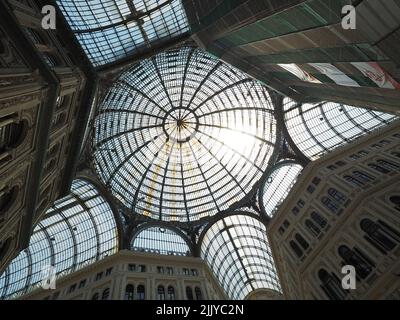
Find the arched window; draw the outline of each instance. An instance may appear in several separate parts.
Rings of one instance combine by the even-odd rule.
[[[193,300],[193,292],[191,287],[187,286],[186,288],[186,292],[187,300]]]
[[[400,196],[396,195],[397,196],[391,196],[389,199],[395,206],[396,209],[400,211]]]
[[[289,242],[291,248],[296,255],[297,257],[301,258],[303,254],[303,251],[302,250],[295,241],[291,240],[290,243]]]
[[[378,162],[377,163],[388,170],[398,170],[400,167],[396,164],[392,162],[385,160],[380,159],[376,161]]]
[[[168,300],[175,300],[175,291],[174,287],[170,286],[168,288]]]
[[[365,279],[372,271],[375,265],[366,255],[359,250],[355,248],[352,250],[345,245],[341,245],[338,250],[339,256],[344,260],[344,264],[354,266],[356,270],[356,274],[357,278]]]
[[[57,162],[55,158],[51,158],[49,162],[47,162],[43,171],[45,175],[48,174],[53,171],[56,166]]]
[[[329,188],[328,190],[328,194],[337,201],[342,204],[344,204],[347,198],[343,193],[333,188]]]
[[[9,237],[3,242],[0,241],[0,261],[6,256],[11,246],[12,241],[12,237]]]
[[[15,201],[17,197],[18,191],[18,187],[16,186],[10,189],[5,188],[2,190],[0,190],[0,218],[3,213],[4,213],[12,206]]]
[[[91,300],[98,300],[99,299],[99,295],[100,294],[96,293],[92,296]]]
[[[54,55],[47,52],[42,52],[42,57],[48,66],[52,68],[60,65],[60,61],[57,56]]]
[[[46,43],[46,42],[42,36],[38,31],[31,28],[25,28],[25,30],[29,37],[32,41],[34,44],[38,44],[45,45]]]
[[[327,224],[327,220],[322,216],[318,213],[314,211],[311,214],[311,219],[321,227],[321,228],[325,228]]]
[[[309,245],[308,243],[300,234],[296,233],[295,236],[295,240],[299,243],[302,248],[306,250],[307,248],[308,250]]]
[[[375,164],[369,163],[371,164],[368,164],[369,167],[377,171],[378,172],[385,174],[387,174],[391,172],[391,170],[388,170],[382,167]]]
[[[336,202],[329,198],[324,196],[324,197],[321,198],[321,203],[331,211],[332,213],[337,214],[339,213],[340,208],[338,204]]]
[[[137,288],[137,300],[145,300],[145,287],[142,285],[138,285]]]
[[[346,298],[347,292],[343,290],[342,286],[340,281],[336,275],[332,273],[330,274],[324,269],[320,269],[318,273],[318,277],[321,283],[321,287],[329,299],[334,300],[342,300]]]
[[[52,122],[52,130],[55,130],[60,128],[66,123],[67,117],[66,113],[64,112],[60,112],[60,113],[55,115]]]
[[[111,289],[108,288],[104,289],[104,290],[102,294],[102,300],[108,300],[110,294],[110,290]]]
[[[318,237],[320,235],[321,231],[311,220],[307,219],[305,222],[305,225],[310,231],[313,236]]]
[[[27,121],[20,121],[14,116],[6,116],[0,118],[0,154],[6,151],[11,148],[15,148],[22,143],[26,135],[28,130]]]
[[[125,291],[125,295],[124,299],[127,300],[134,300],[134,286],[132,284],[128,284],[126,287]]]
[[[6,49],[4,48],[6,48],[3,42],[3,40],[0,34],[0,55],[4,54]]]
[[[363,187],[365,184],[357,179],[351,176],[347,175],[343,177],[345,178],[344,179],[353,185],[353,186],[358,187]]]
[[[369,219],[363,219],[360,223],[360,227],[366,234],[365,239],[381,252],[385,254],[389,251],[393,250],[400,241],[400,234],[394,229],[379,219],[376,223]]]
[[[157,300],[165,300],[165,290],[164,286],[160,285],[159,284],[157,291]]]
[[[198,287],[197,288],[196,286],[195,291],[196,300],[203,300],[201,289]]]
[[[361,171],[354,171],[353,173],[356,178],[358,180],[366,183],[371,182],[375,180],[375,178]]]

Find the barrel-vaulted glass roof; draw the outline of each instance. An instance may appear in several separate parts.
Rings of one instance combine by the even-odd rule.
[[[132,212],[158,220],[188,222],[211,216],[229,208],[233,203],[243,198],[261,177],[274,150],[277,131],[271,100],[266,88],[242,72],[214,58],[200,49],[185,46],[172,49],[142,61],[121,75],[107,94],[98,111],[95,121],[93,148],[94,165],[100,178],[118,200]]]
[[[243,299],[251,292],[257,289],[270,289],[281,293],[281,288],[266,233],[266,228],[264,224],[252,216],[238,213],[234,215],[223,218],[212,225],[206,232],[201,244],[201,257],[209,264],[220,284],[227,294],[232,299]]]
[[[73,181],[71,193],[67,196],[55,202],[35,228],[28,248],[22,251],[10,264],[0,277],[0,299],[15,297],[27,293],[41,283],[43,279],[43,269],[49,266],[53,266],[58,277],[70,273],[116,252],[118,248],[118,238],[116,222],[110,206],[103,197],[99,195],[95,187],[86,181],[79,179]]]
[[[260,188],[261,193],[260,206],[264,214],[272,218],[279,207],[279,206],[286,198],[297,179],[303,168],[303,167],[293,161],[287,160],[281,162],[277,164],[271,172],[264,180]]]
[[[142,51],[150,49],[156,44],[179,36],[189,31],[187,19],[180,0],[61,0],[57,0],[58,5],[85,52],[95,66],[103,65]]]
[[[298,148],[310,159],[314,160],[344,144],[348,143],[361,136],[370,133],[374,130],[389,123],[397,118],[395,115],[352,106],[345,105],[332,102],[325,102],[299,105],[289,98],[285,98],[284,106],[285,116],[285,124],[291,137]]]

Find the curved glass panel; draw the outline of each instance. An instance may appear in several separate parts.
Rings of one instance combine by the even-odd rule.
[[[188,222],[214,215],[220,211],[225,210],[233,203],[243,198],[261,177],[274,150],[276,137],[276,125],[273,113],[273,107],[266,89],[243,73],[221,62],[199,49],[185,47],[167,51],[142,61],[120,76],[105,98],[95,119],[94,162],[98,175],[121,203],[134,212],[158,220]]]
[[[93,185],[83,180],[78,179],[73,181],[71,193],[62,199],[56,201],[39,224],[35,228],[28,248],[22,251],[11,263],[0,277],[0,295],[1,299],[17,297],[28,292],[37,286],[42,280],[43,268],[53,265],[58,277],[72,272],[116,252],[118,244],[117,226],[111,209],[104,198],[100,196]]]
[[[318,104],[304,104],[299,107],[287,97],[284,104],[285,116],[285,123],[291,137],[299,149],[308,157],[313,160],[334,149],[359,137],[387,124],[397,118],[395,115],[374,111],[358,107],[354,107],[331,102],[325,102]]]
[[[189,30],[187,19],[180,0],[132,0],[128,1],[122,0],[57,0],[58,5],[87,55],[95,66],[101,65],[115,61],[128,55],[150,48],[154,45],[181,35]]]
[[[269,289],[281,292],[280,285],[266,234],[266,228],[261,222],[249,216],[237,214],[239,215],[229,216],[216,222],[206,232],[201,245],[201,257],[207,262],[229,297],[233,299],[244,299],[251,291],[258,289]]]
[[[139,232],[133,239],[131,243],[131,250],[138,251],[162,254],[167,255],[175,255],[186,256],[191,255],[190,250],[185,240],[179,235],[172,230],[167,228],[155,227],[149,227]]]
[[[285,164],[278,164],[276,169],[265,179],[262,188],[262,198],[260,202],[262,210],[264,210],[264,213],[272,218],[278,207],[286,197],[297,180],[298,177],[302,170],[303,169],[301,165],[293,163],[287,163]]]

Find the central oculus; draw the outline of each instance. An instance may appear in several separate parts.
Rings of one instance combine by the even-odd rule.
[[[164,119],[163,124],[163,129],[168,141],[182,143],[187,142],[195,136],[198,130],[199,124],[198,118],[193,111],[187,108],[174,108],[167,113]]]

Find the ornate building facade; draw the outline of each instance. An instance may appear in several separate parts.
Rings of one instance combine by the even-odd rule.
[[[80,118],[88,111],[86,105],[93,83],[87,83],[89,72],[77,55],[73,57],[69,52],[79,51],[62,33],[43,29],[41,25],[42,19],[41,6],[32,1],[7,1],[0,4],[1,17],[0,72],[1,81],[0,86],[0,195],[1,216],[0,221],[0,270],[22,249],[28,245],[33,226],[37,224],[48,207],[57,199],[68,191],[73,175],[73,162],[76,161],[80,146],[76,137],[80,136],[85,124]]]
[[[207,265],[202,259],[191,257],[145,253],[123,250],[61,279],[56,284],[56,290],[44,290],[40,288],[22,297],[21,299],[36,300],[58,299],[65,300],[214,300],[227,299],[225,294]]]
[[[284,202],[277,211],[268,228],[268,234],[286,298],[293,299],[399,299],[400,243],[399,195],[400,189],[399,179],[400,173],[400,123],[397,121],[385,129],[379,130],[376,134],[362,138],[350,145],[343,147],[308,165],[304,170],[291,191],[293,195]],[[352,290],[343,290],[342,279],[347,273],[341,271],[344,265],[354,266],[356,274],[356,288]]]

